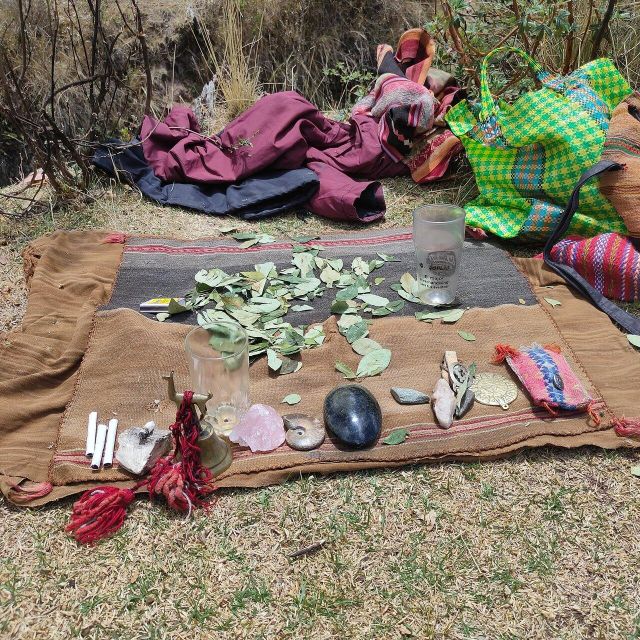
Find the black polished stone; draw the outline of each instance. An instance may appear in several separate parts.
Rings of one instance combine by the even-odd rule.
[[[364,387],[357,385],[345,385],[333,389],[326,397],[324,403],[324,421],[326,426],[342,443],[354,448],[364,448],[374,443],[380,434],[382,426],[382,412],[379,404],[373,395]]]

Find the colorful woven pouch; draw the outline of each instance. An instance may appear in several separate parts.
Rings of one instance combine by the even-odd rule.
[[[608,298],[629,302],[640,302],[640,240],[628,238],[619,234],[607,233],[590,238],[569,237],[559,241],[551,250],[551,257],[555,262],[570,266],[600,293]],[[540,254],[535,257],[542,259],[544,254]]]
[[[474,173],[480,195],[465,207],[469,224],[505,238],[523,236],[533,239],[545,238],[561,215],[580,176],[600,159],[612,111],[632,90],[610,59],[595,59],[567,76],[558,76],[545,71],[537,62],[522,50],[510,47],[500,47],[487,55],[481,65],[481,104],[463,101],[451,108],[445,119],[453,132],[463,143]],[[526,93],[512,104],[496,104],[489,88],[488,67],[491,58],[498,53],[512,51],[524,58],[542,86],[539,90]],[[625,224],[594,183],[583,188],[579,209],[574,217],[570,231],[587,237],[606,231],[625,233]]]
[[[516,349],[507,345],[497,345],[493,362],[497,364],[506,361],[527,391],[535,405],[543,407],[552,415],[556,415],[558,411],[588,411],[596,423],[600,423],[600,417],[590,411],[592,399],[582,385],[558,347],[551,345],[544,347],[535,343],[527,347]]]

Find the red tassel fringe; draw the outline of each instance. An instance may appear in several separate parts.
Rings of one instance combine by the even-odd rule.
[[[501,344],[497,344],[495,348],[495,353],[491,361],[494,364],[500,364],[504,363],[507,358],[512,358],[517,357],[521,353],[516,349],[509,345]]]
[[[544,345],[544,349],[555,353],[560,354],[562,350],[560,346],[556,344],[553,343]]]
[[[176,415],[176,421],[170,428],[174,437],[175,447],[173,454],[158,460],[148,477],[142,480],[131,489],[121,489],[111,486],[100,487],[85,492],[74,505],[70,521],[66,528],[81,543],[92,544],[120,529],[126,517],[127,509],[135,497],[135,490],[146,485],[151,499],[158,497],[164,497],[169,507],[177,511],[190,514],[193,508],[205,506],[204,499],[216,490],[212,482],[213,476],[210,470],[202,465],[200,455],[198,421],[192,401],[193,392],[185,390],[183,401]],[[177,461],[178,455],[182,459]]]
[[[122,489],[111,486],[102,486],[85,492],[78,501],[74,504],[71,519],[65,530],[72,533],[77,541],[86,544],[91,544],[119,530],[123,523],[126,516],[128,506],[136,496],[133,489]]]
[[[640,420],[629,420],[624,418],[620,419],[617,419],[612,422],[612,426],[613,426],[617,435],[621,437],[629,437],[640,436]]]

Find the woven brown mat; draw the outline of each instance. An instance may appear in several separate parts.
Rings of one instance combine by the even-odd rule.
[[[327,473],[365,468],[388,467],[445,459],[466,460],[491,459],[525,448],[552,445],[567,447],[593,445],[608,448],[637,445],[634,441],[616,436],[609,423],[616,417],[637,418],[640,414],[636,383],[640,370],[640,357],[607,317],[568,290],[556,276],[545,271],[540,261],[519,259],[517,265],[528,278],[540,303],[530,306],[508,304],[489,309],[471,308],[457,324],[421,323],[410,317],[377,319],[371,327],[371,337],[392,350],[391,366],[381,375],[360,382],[379,398],[384,416],[383,434],[402,426],[410,431],[404,444],[391,446],[380,443],[366,451],[344,451],[329,437],[318,451],[296,452],[285,446],[269,454],[253,454],[236,446],[232,467],[218,479],[221,486],[263,486],[305,473]],[[108,299],[108,276],[98,277],[100,293],[85,310],[75,352],[77,360],[60,385],[50,376],[50,392],[39,413],[26,410],[20,428],[9,433],[0,429],[0,467],[3,489],[16,503],[25,497],[8,488],[19,479],[29,479],[21,485],[36,495],[44,482],[52,484],[52,490],[29,501],[29,505],[44,504],[103,482],[131,483],[129,476],[117,468],[92,473],[84,456],[87,414],[96,409],[102,417],[118,416],[121,429],[153,419],[165,428],[175,417],[175,406],[164,400],[166,391],[160,375],[174,369],[179,387],[189,386],[182,339],[190,327],[178,324],[160,324],[128,309],[94,312],[96,299]],[[389,394],[390,386],[409,386],[431,393],[444,349],[455,349],[464,362],[476,362],[480,370],[507,371],[489,363],[496,342],[524,345],[534,341],[558,344],[604,414],[601,426],[594,425],[584,414],[551,418],[542,410],[532,407],[523,391],[507,411],[476,404],[470,413],[446,432],[436,426],[429,406],[397,406]],[[274,405],[283,413],[293,410],[280,402],[288,393],[298,392],[303,398],[294,410],[321,416],[323,399],[331,388],[346,381],[333,367],[337,359],[355,366],[357,359],[331,319],[325,321],[326,344],[302,354],[303,369],[289,376],[272,376],[263,358],[251,366],[251,401]],[[26,387],[10,389],[11,393],[0,400],[0,416],[15,415],[17,399]],[[113,272],[117,271],[118,245],[101,245]],[[30,418],[49,425],[41,437],[31,441]],[[63,415],[60,399],[56,412],[45,414],[60,390],[68,394]],[[22,366],[10,347],[4,351],[8,366]],[[459,336],[460,329],[474,332],[477,341],[467,342]],[[49,345],[31,341],[35,358]],[[551,308],[542,298],[556,298],[562,305]],[[2,445],[11,439],[15,448],[5,452]],[[35,271],[34,284],[38,277],[41,265]],[[7,388],[7,376],[0,381]]]

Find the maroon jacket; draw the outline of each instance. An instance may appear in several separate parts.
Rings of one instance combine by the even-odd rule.
[[[391,160],[383,151],[379,140],[377,120],[367,115],[357,115],[347,122],[337,122],[327,118],[314,106],[295,92],[280,92],[264,96],[232,122],[218,135],[207,137],[200,133],[197,121],[192,111],[185,106],[175,106],[162,123],[147,115],[142,122],[141,135],[145,157],[157,176],[168,182],[187,182],[213,184],[236,182],[265,169],[294,169],[306,166],[318,175],[320,182],[319,190],[308,203],[309,210],[319,215],[338,220],[368,222],[384,217],[385,205],[382,188],[377,178],[408,174],[407,165]],[[360,176],[369,179],[361,182],[354,180],[351,176]]]

